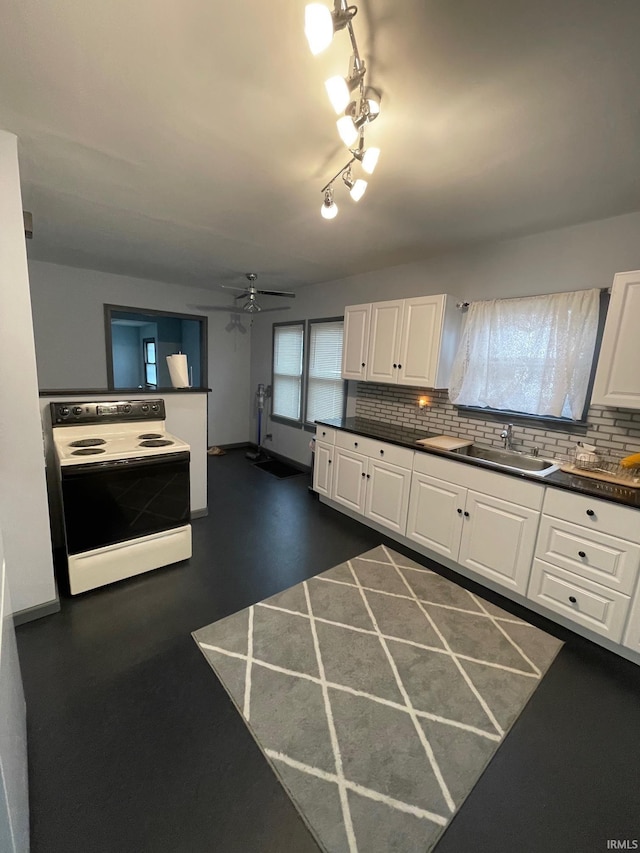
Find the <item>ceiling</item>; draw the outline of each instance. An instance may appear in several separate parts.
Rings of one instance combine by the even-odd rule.
[[[328,53],[312,58],[303,35],[304,0],[179,0],[91,3],[74,0],[4,0],[0,38],[0,126],[19,135],[24,208],[33,211],[34,235],[28,250],[34,259],[192,285],[244,284],[244,272],[258,271],[261,285],[286,289],[425,258],[451,246],[536,232],[640,209],[640,110],[640,2],[628,0],[360,0],[354,28],[369,71],[368,81],[383,91],[382,111],[366,139],[383,150],[366,195],[356,206],[341,186],[335,191],[340,215],[330,222],[320,218],[321,188],[350,157],[339,141],[322,82],[328,75],[347,72],[349,45],[345,31],[337,34]]]

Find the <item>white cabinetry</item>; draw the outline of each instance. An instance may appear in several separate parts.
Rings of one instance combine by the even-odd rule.
[[[502,585],[522,593],[526,591],[544,490],[542,486],[426,454],[415,454],[406,537]]]
[[[435,295],[374,303],[368,305],[346,306],[342,376],[347,379],[357,379],[383,383],[436,388],[446,387],[458,340],[461,318],[453,297],[445,295]]]
[[[366,376],[366,364],[369,339],[369,328],[371,307],[370,303],[365,305],[346,306],[344,316],[344,330],[342,360],[342,378],[356,380],[364,380]]]
[[[528,592],[528,598],[615,642],[621,641],[630,602],[630,594],[635,587],[640,566],[639,513],[635,510],[578,494],[550,489],[546,495]]]
[[[640,409],[640,337],[637,320],[640,310],[640,271],[615,274],[611,298],[605,325],[592,396],[592,403],[616,407]]]
[[[332,491],[331,496],[335,501],[377,523],[402,534],[405,532],[413,452],[390,444],[344,432],[338,432],[334,454]]]
[[[332,489],[334,445],[336,432],[337,430],[321,425],[316,430],[313,477],[313,488],[315,492],[326,497],[330,497]]]

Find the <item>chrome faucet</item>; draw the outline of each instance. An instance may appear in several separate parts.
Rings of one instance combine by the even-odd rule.
[[[509,423],[505,427],[500,433],[500,437],[503,442],[503,446],[505,450],[512,450],[513,438],[513,424]]]

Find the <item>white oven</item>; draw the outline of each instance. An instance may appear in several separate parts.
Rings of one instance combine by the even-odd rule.
[[[116,402],[52,403],[51,408],[54,445],[58,464],[59,486],[62,501],[68,586],[71,594],[76,594],[156,568],[189,558],[191,554],[189,464],[190,446],[164,429],[164,400],[130,400]]]

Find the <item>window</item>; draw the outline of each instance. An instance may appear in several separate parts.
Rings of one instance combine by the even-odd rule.
[[[283,323],[273,323],[273,360],[271,417],[298,425],[312,426],[316,419],[340,417],[344,414],[346,383],[341,376],[343,333],[343,318],[330,318],[305,322]]]
[[[157,386],[156,348],[155,338],[145,338],[143,341],[143,356],[144,366],[145,384],[155,387]]]
[[[273,353],[272,416],[290,421],[300,422],[302,418],[302,391],[303,369],[304,323],[285,323],[273,325]]]
[[[449,396],[453,404],[548,417],[578,420],[584,419],[593,372],[600,319],[600,290],[586,290],[542,296],[472,303],[452,371]]]
[[[308,358],[305,423],[313,424],[316,419],[340,417],[344,414],[345,390],[345,382],[341,376],[343,334],[344,320],[335,318],[327,320],[308,321]]]

